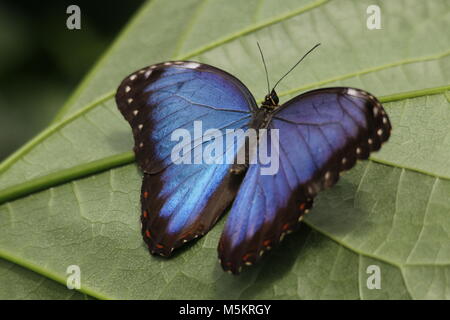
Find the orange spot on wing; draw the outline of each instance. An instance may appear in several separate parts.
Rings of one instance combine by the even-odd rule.
[[[143,194],[143,197],[146,198],[148,197],[148,193],[146,190]]]
[[[263,241],[263,246],[267,247],[268,246],[270,245],[271,241],[272,240],[267,240]]]
[[[306,204],[305,203],[301,203],[299,207],[299,209],[303,211],[306,207]]]
[[[147,218],[148,216],[148,214],[146,210],[144,210],[143,213],[144,218]]]
[[[145,233],[148,238],[150,238],[151,235],[150,234],[149,230],[145,230],[147,231]]]
[[[160,249],[164,248],[164,246],[160,244],[156,244],[156,246],[159,250]]]
[[[287,223],[282,226],[283,231],[287,230],[289,228],[289,224]]]

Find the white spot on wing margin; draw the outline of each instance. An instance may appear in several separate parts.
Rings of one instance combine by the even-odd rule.
[[[200,65],[199,63],[193,62],[188,62],[184,64],[183,65],[183,66],[188,68],[195,69],[199,67]]]

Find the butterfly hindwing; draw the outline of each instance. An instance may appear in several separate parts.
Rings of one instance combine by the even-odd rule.
[[[273,175],[261,175],[261,164],[251,164],[233,204],[219,243],[219,258],[224,269],[238,274],[241,267],[256,262],[264,252],[280,242],[284,235],[294,229],[312,204],[314,198],[318,192],[337,183],[340,172],[352,168],[358,159],[367,159],[370,153],[379,149],[382,143],[389,138],[391,128],[389,120],[383,108],[377,99],[365,91],[351,88],[327,88],[308,92],[294,98],[283,105],[275,112],[269,125],[269,130],[278,129],[279,141],[279,148],[272,149],[272,156],[279,156],[279,171]]]
[[[173,249],[194,238],[207,232],[232,201],[239,185],[237,178],[229,173],[231,164],[225,164],[214,157],[213,163],[203,163],[201,153],[213,140],[205,141],[194,132],[194,122],[199,120],[203,133],[209,129],[219,129],[224,137],[226,129],[245,128],[256,105],[254,98],[245,86],[233,76],[219,69],[200,63],[185,61],[161,63],[142,69],[124,79],[117,91],[116,98],[119,109],[132,128],[135,141],[134,149],[137,161],[144,173],[141,196],[142,210],[141,219],[143,237],[151,252],[169,256]],[[171,155],[175,146],[182,144],[183,152],[190,151],[192,158],[191,164],[185,163],[175,164]],[[179,129],[192,138],[185,143],[178,135],[174,140],[172,134]],[[233,158],[237,151],[237,145],[216,156],[225,155]]]
[[[225,165],[191,165],[194,170],[186,170],[179,166],[172,166],[157,174],[144,174],[141,195],[142,210],[141,219],[143,237],[151,252],[166,256],[170,255],[173,249],[178,247],[191,240],[208,232],[232,201],[239,187],[240,179],[229,172],[229,167]]]

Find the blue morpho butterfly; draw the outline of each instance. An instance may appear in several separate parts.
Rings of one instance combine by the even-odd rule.
[[[224,270],[239,273],[243,265],[250,265],[259,260],[263,253],[280,242],[285,234],[293,231],[312,206],[313,199],[319,191],[336,184],[340,173],[353,167],[357,159],[367,159],[371,151],[376,151],[389,138],[391,127],[388,117],[379,101],[366,91],[345,87],[336,87],[313,90],[297,96],[280,106],[275,86],[317,45],[306,54],[270,89],[265,62],[262,54],[269,90],[261,106],[257,105],[255,99],[243,83],[229,73],[209,65],[190,61],[173,61],[156,64],[137,71],[124,79],[117,90],[116,101],[119,109],[131,126],[135,142],[134,150],[137,162],[144,172],[141,196],[142,212],[141,217],[143,237],[151,253],[168,257],[176,247],[208,232],[227,208],[231,207],[218,247],[219,259]],[[279,171],[273,175],[263,175],[260,171],[262,164],[246,160],[244,164],[206,163],[174,164],[170,153],[179,142],[171,137],[174,131],[181,128],[192,134],[194,130],[194,121],[201,121],[204,131],[214,128],[226,134],[231,129],[278,129],[279,147],[276,151],[279,158]],[[215,139],[195,138],[184,146],[195,154]],[[237,157],[237,144],[221,153]]]

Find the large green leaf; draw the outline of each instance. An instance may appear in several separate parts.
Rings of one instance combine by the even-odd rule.
[[[0,257],[64,284],[67,265],[78,264],[82,271],[82,292],[101,298],[344,298],[430,298],[449,299],[450,277],[450,113],[449,102],[450,78],[450,45],[446,31],[450,24],[450,7],[447,1],[262,1],[152,1],[144,6],[62,110],[53,125],[0,165],[0,243]],[[114,90],[121,78],[138,68],[162,60],[191,59],[213,64],[234,74],[244,81],[257,97],[263,97],[265,88],[263,72],[255,44],[257,40],[262,44],[272,79],[276,79],[304,52],[318,41],[323,45],[280,85],[281,97],[285,99],[303,90],[320,86],[345,85],[360,87],[380,96],[391,118],[394,130],[390,141],[377,153],[344,176],[338,184],[318,197],[315,208],[300,231],[288,237],[281,246],[259,264],[235,278],[223,273],[217,262],[216,246],[222,228],[223,220],[206,236],[168,260],[149,256],[139,234],[139,192],[141,176],[133,161],[130,129],[119,114],[113,101]],[[381,6],[383,30],[366,29],[366,6],[376,3]],[[366,285],[368,265],[379,265],[382,275],[382,290],[369,290]],[[51,297],[64,297],[59,286]],[[30,271],[19,269],[24,279]],[[0,270],[8,269],[10,264],[0,264]]]

